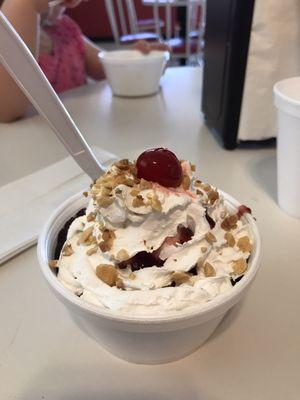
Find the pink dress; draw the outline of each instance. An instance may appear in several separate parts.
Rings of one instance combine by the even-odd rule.
[[[85,66],[84,43],[81,31],[77,24],[65,14],[57,19],[53,25],[44,27],[44,31],[51,37],[53,44],[53,50],[51,54],[40,54],[39,56],[38,63],[56,92],[59,93],[72,88],[85,84],[87,75]]]

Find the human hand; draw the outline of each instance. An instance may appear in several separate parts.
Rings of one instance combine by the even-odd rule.
[[[48,11],[50,6],[51,7],[59,7],[64,8],[62,7],[71,8],[77,7],[82,1],[89,1],[87,0],[33,0],[34,5],[37,13],[43,13]]]
[[[82,1],[85,2],[89,1],[87,0],[64,0],[62,4],[68,8],[74,8],[78,6]]]
[[[131,46],[131,48],[142,52],[144,54],[149,54],[151,51],[156,50],[163,51],[167,51],[171,54],[172,54],[172,50],[170,46],[163,42],[148,42],[144,40],[139,40],[141,41],[138,41]]]

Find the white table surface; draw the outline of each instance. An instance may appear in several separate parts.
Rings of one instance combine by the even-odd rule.
[[[182,158],[190,159],[197,164],[200,176],[228,192],[253,209],[262,234],[264,256],[262,268],[245,300],[230,312],[207,343],[192,355],[178,362],[159,366],[135,366],[111,356],[77,329],[66,310],[51,293],[40,273],[36,255],[36,248],[32,248],[0,267],[0,400],[113,400],[117,399],[150,400],[199,399],[203,400],[262,399],[300,399],[300,289],[300,254],[299,247],[300,221],[289,217],[275,203],[276,179],[275,149],[224,151],[204,126],[200,111],[201,70],[191,68],[176,68],[168,70],[162,82],[162,92],[157,96],[141,99],[112,98],[109,86],[104,82],[77,89],[64,96],[67,107],[82,130],[90,141],[124,157],[136,157],[142,149],[157,146],[168,146]],[[0,125],[0,161],[1,185],[64,157],[66,153],[38,115],[10,125]]]

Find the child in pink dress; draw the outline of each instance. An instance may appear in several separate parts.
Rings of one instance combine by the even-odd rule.
[[[85,84],[88,76],[96,80],[105,78],[102,66],[98,59],[99,48],[83,36],[78,25],[63,13],[66,7],[76,7],[82,0],[63,0],[61,5],[51,6],[51,0],[4,0],[0,9],[11,22],[39,63],[47,78],[58,93]],[[9,122],[21,117],[25,114],[28,104],[28,100],[2,66],[0,64],[0,121]]]
[[[84,0],[62,0],[62,5],[50,6],[51,0],[0,0],[1,10],[8,18],[36,58],[43,71],[57,93],[85,84],[88,76],[97,81],[105,78],[104,70],[98,58],[99,48],[83,35],[78,25],[70,18],[63,14],[66,7],[75,7]],[[28,100],[0,63],[0,122],[9,122],[21,117],[25,114],[28,104]],[[134,47],[144,52],[148,52],[153,48],[165,49],[166,45],[158,44],[150,45],[144,42],[139,42]]]
[[[82,85],[86,83],[87,74],[85,62],[85,50],[84,41],[80,30],[76,23],[66,15],[62,15],[59,19],[58,17],[52,25],[44,27],[44,32],[52,39],[53,49],[51,53],[39,53],[38,62],[43,71],[57,93]]]

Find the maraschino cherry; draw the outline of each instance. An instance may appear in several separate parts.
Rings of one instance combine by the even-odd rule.
[[[168,187],[177,187],[181,184],[183,176],[182,168],[180,163],[178,159],[174,153],[167,149],[163,148],[155,148],[147,150],[141,154],[138,158],[136,163],[137,171],[137,176],[140,180],[142,178],[148,181],[156,182],[163,186]]]

